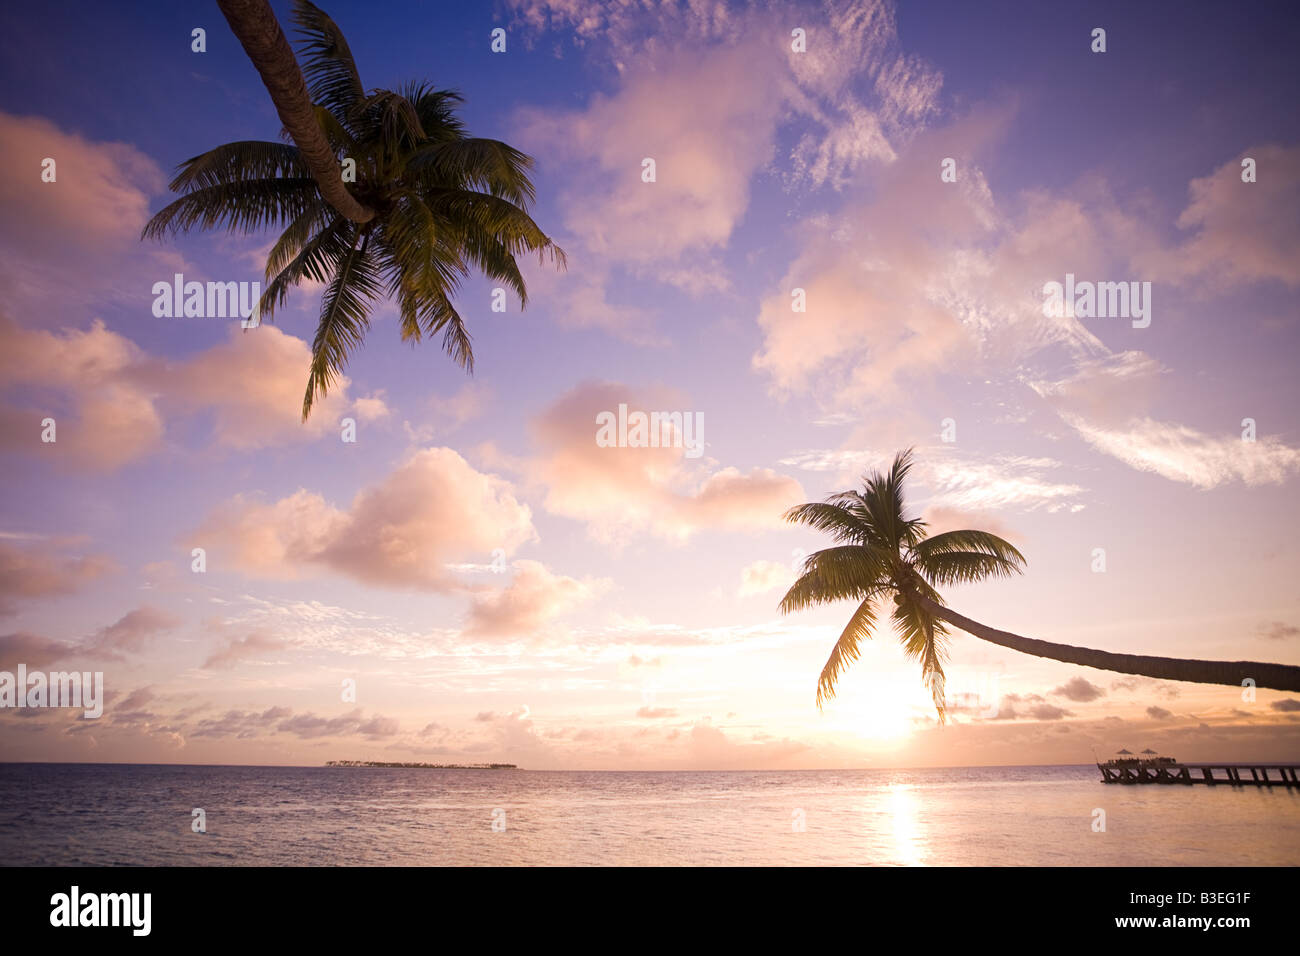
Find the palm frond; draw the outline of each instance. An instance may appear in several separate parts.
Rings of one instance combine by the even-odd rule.
[[[414,82],[403,85],[399,90],[400,94],[413,105],[426,138],[426,145],[449,142],[465,138],[466,126],[454,112],[465,100],[457,90],[435,89],[426,83]]]
[[[850,619],[836,643],[819,677],[816,698],[818,709],[822,708],[824,701],[835,697],[835,686],[840,674],[851,663],[858,659],[860,640],[870,637],[876,622],[876,613],[872,603],[880,591],[877,587],[860,604]]]
[[[186,233],[196,225],[203,229],[223,226],[229,230],[246,233],[256,232],[268,226],[291,222],[319,201],[316,185],[312,178],[263,179],[226,183],[196,189],[182,196],[158,212],[145,226],[141,238],[161,239],[166,233]]]
[[[923,684],[929,689],[941,722],[946,719],[945,680],[943,666],[946,660],[947,630],[943,622],[933,617],[905,592],[895,607],[892,618],[898,631],[905,654],[921,663]]]
[[[948,551],[917,559],[917,565],[934,585],[945,585],[976,582],[990,578],[1010,577],[1021,571],[1021,566],[1013,561],[994,555],[972,552]]]
[[[829,533],[837,541],[864,543],[869,539],[870,528],[861,520],[845,507],[828,503],[812,502],[793,507],[785,513],[784,518],[787,522],[804,525],[818,531]]]
[[[336,216],[331,223],[305,243],[295,256],[267,285],[259,302],[259,315],[270,321],[275,311],[287,298],[289,290],[305,278],[318,282],[327,282],[336,274],[340,265],[355,243],[356,232],[354,224],[340,216]]]
[[[331,18],[308,0],[295,0],[292,17],[297,27],[296,31],[303,41],[300,46],[303,73],[312,102],[327,109],[341,122],[345,122],[353,109],[364,97],[364,91],[351,51],[344,35]]]
[[[1023,567],[1026,559],[1016,548],[1002,538],[988,532],[973,530],[955,530],[935,535],[920,542],[913,547],[913,553],[922,558],[949,552],[974,552],[995,556]]]
[[[354,235],[353,245],[341,263],[323,297],[321,313],[313,346],[309,379],[303,403],[303,421],[309,416],[317,396],[324,397],[346,365],[350,351],[361,344],[369,324],[368,311],[369,301],[381,293],[382,285],[377,264],[364,239],[360,248],[356,248]]]
[[[315,235],[333,220],[340,218],[332,209],[322,202],[314,208],[309,208],[294,220],[282,233],[268,254],[265,270],[265,278],[269,280],[281,273],[302,251]]]
[[[408,171],[428,182],[452,187],[483,191],[508,201],[525,210],[535,199],[535,190],[529,174],[534,162],[532,157],[499,141],[479,138],[462,138],[430,143],[417,149],[408,160]]]
[[[860,601],[873,589],[882,586],[889,576],[887,556],[862,546],[848,545],[815,552],[805,559],[801,575],[788,590],[778,606],[783,614],[814,605],[852,598]]]
[[[310,172],[297,147],[283,142],[249,140],[227,143],[184,161],[178,167],[178,174],[169,184],[169,190],[176,192],[188,192],[201,188],[229,183],[282,178],[310,178]]]
[[[383,89],[371,91],[353,107],[348,127],[356,130],[359,138],[380,140],[395,153],[404,145],[408,147],[425,140],[424,130],[418,113],[412,103],[398,92]]]
[[[553,262],[563,265],[566,258],[563,250],[553,243],[526,212],[505,199],[478,191],[455,188],[420,188],[421,197],[433,215],[435,219],[460,230],[463,236],[475,230],[503,245],[510,255],[518,255],[535,251],[544,262],[548,254]]]

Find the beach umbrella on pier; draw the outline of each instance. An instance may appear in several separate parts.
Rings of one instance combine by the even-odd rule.
[[[1148,748],[1141,751],[1141,754],[1146,755],[1156,755],[1158,752]]]
[[[1118,755],[1132,755],[1132,753],[1126,749],[1122,749],[1116,753]]]

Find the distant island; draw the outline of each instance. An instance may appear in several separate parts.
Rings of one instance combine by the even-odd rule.
[[[437,764],[417,762],[391,762],[340,760],[332,760],[325,763],[326,767],[369,767],[415,769],[467,769],[480,770],[517,769],[516,765],[508,763],[462,764]]]

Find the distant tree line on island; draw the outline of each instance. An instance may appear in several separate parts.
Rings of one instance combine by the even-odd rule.
[[[326,767],[370,767],[416,769],[517,769],[516,765],[508,763],[450,764],[438,764],[418,762],[389,762],[346,760],[332,760],[325,763]]]

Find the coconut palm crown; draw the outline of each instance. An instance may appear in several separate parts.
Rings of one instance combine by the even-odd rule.
[[[143,231],[151,239],[197,227],[252,233],[273,226],[282,230],[269,252],[265,272],[267,284],[258,305],[259,317],[270,320],[293,287],[306,280],[325,284],[302,412],[304,420],[341,374],[351,352],[363,342],[375,302],[390,298],[399,306],[401,339],[414,343],[441,332],[443,349],[468,372],[474,368],[470,334],[452,302],[460,283],[475,270],[511,289],[525,305],[528,296],[515,256],[531,251],[562,266],[565,257],[527,212],[535,198],[530,157],[500,141],[470,137],[455,113],[460,94],[412,82],[396,90],[364,89],[344,35],[328,16],[307,0],[294,0],[294,19],[303,41],[299,49],[312,107],[349,192],[367,215],[359,222],[342,214],[326,198],[303,153],[285,133],[286,142],[244,141],[225,144],[181,163],[169,188],[183,194],[155,215]]]
[[[861,639],[871,636],[886,598],[893,597],[892,619],[907,655],[920,661],[924,684],[930,689],[941,721],[945,718],[943,668],[948,624],[996,646],[1064,663],[1155,679],[1300,692],[1300,666],[1247,660],[1225,661],[1140,655],[1055,643],[995,629],[957,613],[945,604],[936,587],[1020,574],[1026,562],[1018,550],[994,534],[972,530],[952,531],[926,537],[924,521],[904,517],[902,486],[913,462],[910,450],[897,456],[888,472],[865,476],[863,491],[834,494],[823,503],[803,504],[788,511],[785,518],[831,534],[840,544],[808,556],[800,574],[779,605],[782,613],[849,598],[859,603],[823,668],[818,684],[817,705],[834,696],[836,681],[847,665],[858,658]]]
[[[817,689],[817,705],[834,696],[837,679],[847,666],[858,658],[861,640],[871,637],[880,615],[892,603],[891,619],[907,656],[920,662],[923,682],[930,691],[941,720],[945,717],[944,678],[947,626],[919,600],[923,597],[942,605],[938,587],[1012,575],[1023,570],[1026,560],[1016,548],[995,534],[973,530],[951,531],[928,537],[924,520],[904,517],[903,483],[913,464],[910,450],[897,455],[890,469],[863,477],[863,490],[833,494],[824,502],[799,505],[786,513],[786,519],[830,534],[840,544],[809,555],[803,563],[802,572],[779,604],[782,614],[847,599],[859,602],[821,672]]]

